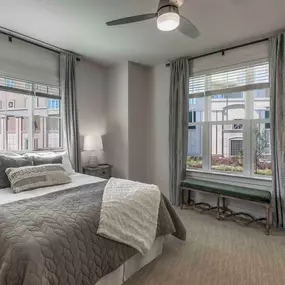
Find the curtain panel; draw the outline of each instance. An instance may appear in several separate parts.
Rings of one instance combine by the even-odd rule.
[[[71,54],[62,53],[60,57],[60,77],[61,93],[63,105],[63,113],[64,145],[68,153],[71,162],[75,171],[80,173],[81,169],[80,137],[79,134],[78,122],[77,105],[75,74],[76,57]]]
[[[169,158],[170,196],[170,200],[173,205],[180,205],[180,192],[179,187],[181,180],[185,179],[186,175],[187,148],[188,136],[188,122],[189,100],[189,79],[190,75],[189,60],[185,58],[171,63],[170,93],[169,134]]]
[[[285,113],[285,102],[284,85],[285,81],[284,64],[285,57],[284,56],[284,50],[285,34],[283,33],[270,39],[270,86],[271,108],[271,137],[272,159],[272,170],[273,192],[274,218],[276,226],[284,228],[284,208],[285,186]]]

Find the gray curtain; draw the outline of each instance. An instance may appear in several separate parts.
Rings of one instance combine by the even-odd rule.
[[[78,127],[77,103],[76,92],[75,72],[76,58],[73,54],[69,54],[61,54],[60,61],[60,71],[61,93],[63,105],[63,114],[64,142],[64,146],[67,151],[71,162],[75,171],[77,172],[81,172],[81,162],[80,143],[80,139]]]
[[[180,205],[180,196],[179,185],[182,179],[185,179],[186,175],[187,148],[188,134],[188,123],[189,101],[189,60],[185,58],[186,59],[180,59],[172,63],[171,64],[170,93],[170,104],[169,127],[169,154],[170,196],[170,200],[173,205]]]
[[[284,208],[285,186],[285,102],[284,85],[285,81],[284,76],[285,75],[284,70],[284,35],[283,33],[270,39],[270,85],[271,107],[271,135],[272,157],[273,202],[275,211],[275,216],[274,214],[275,222],[277,227],[284,227]]]

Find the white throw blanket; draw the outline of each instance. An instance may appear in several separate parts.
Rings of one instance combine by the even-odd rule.
[[[156,236],[158,214],[161,194],[158,186],[152,185],[121,179],[111,178],[106,185],[104,191],[101,210],[99,226],[97,232],[101,236],[126,244],[138,250],[140,253],[145,254],[151,249]]]

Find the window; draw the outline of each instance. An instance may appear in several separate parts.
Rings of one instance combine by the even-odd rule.
[[[25,88],[28,90],[32,90],[32,84],[28,82],[25,83]]]
[[[41,149],[62,148],[62,126],[60,102],[60,95],[59,88],[36,84],[35,83],[2,78],[0,76],[0,102],[5,102],[0,110],[0,150],[8,150],[15,151]],[[49,110],[47,102],[52,100],[54,106],[54,110]],[[7,91],[8,84],[12,90]]]
[[[48,102],[48,109],[51,110],[55,110],[59,109],[60,105],[60,101],[58,100],[53,99],[49,99]]]
[[[233,127],[234,130],[242,129],[243,125],[241,124],[234,124]]]
[[[188,168],[199,168],[205,171],[210,171],[228,173],[234,173],[245,176],[263,175],[272,176],[271,164],[270,141],[270,111],[269,88],[269,64],[266,62],[232,70],[190,77],[189,88],[190,98],[196,98],[196,105],[189,104],[188,147],[188,155],[187,164]]]
[[[193,123],[196,122],[196,111],[189,111],[189,123]],[[188,126],[188,129],[196,129],[196,126],[192,125]]]
[[[10,79],[6,79],[6,85],[7,87],[14,88],[14,80]]]
[[[235,139],[231,139],[231,156],[235,156],[242,155],[242,152],[243,148],[242,150],[243,141],[242,139],[238,139],[234,138]]]
[[[195,105],[196,103],[196,98],[192,98],[190,99],[189,100],[189,104],[191,105]]]
[[[7,104],[8,109],[12,109],[15,108],[15,100],[9,100]]]

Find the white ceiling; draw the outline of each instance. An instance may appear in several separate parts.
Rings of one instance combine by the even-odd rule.
[[[110,63],[128,60],[152,65],[164,62],[185,55],[196,55],[233,44],[258,38],[271,32],[285,28],[285,0],[186,0],[184,5],[179,12],[190,19],[200,30],[201,36],[195,40],[188,38],[176,31],[166,33],[157,30],[155,20],[116,27],[107,27],[104,22],[122,17],[145,13],[156,12],[158,1],[154,0],[0,0],[0,26],[31,36],[49,43],[78,53],[103,63]]]

